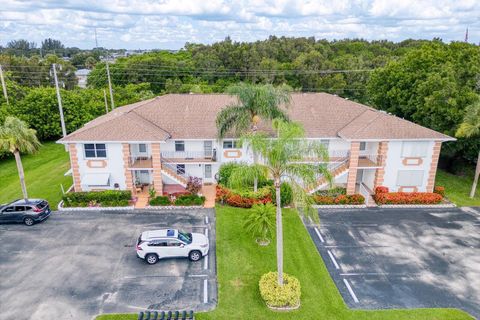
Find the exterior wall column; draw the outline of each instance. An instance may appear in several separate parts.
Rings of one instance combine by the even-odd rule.
[[[432,157],[429,174],[426,190],[426,192],[433,192],[435,184],[435,180],[438,163],[441,147],[442,142],[437,141],[434,146],[433,149]]]
[[[127,143],[122,143],[122,152],[123,156],[124,166],[125,181],[126,189],[132,191],[132,195],[136,193],[136,190],[133,185],[133,179],[132,172],[129,168],[131,156],[130,151],[130,145]]]
[[[350,152],[349,167],[349,171],[347,181],[347,193],[348,195],[355,194],[357,173],[359,155],[360,147],[360,142],[351,142]]]
[[[161,170],[161,156],[160,143],[152,143],[151,146],[152,163],[153,171],[153,184],[157,195],[162,195],[163,193],[163,182]]]
[[[76,144],[68,144],[72,174],[74,189],[75,192],[79,192],[82,191],[81,186],[81,179],[79,170],[78,157],[77,149]]]
[[[387,157],[388,149],[388,142],[386,141],[380,141],[378,147],[378,153],[377,162],[381,168],[377,168],[375,172],[374,187],[375,188],[378,186],[382,186],[384,181],[385,169]]]

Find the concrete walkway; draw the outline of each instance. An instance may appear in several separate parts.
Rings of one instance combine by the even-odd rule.
[[[204,206],[206,208],[213,208],[215,207],[216,189],[216,185],[212,184],[213,185],[204,185],[202,188],[201,192],[206,198],[206,200]]]

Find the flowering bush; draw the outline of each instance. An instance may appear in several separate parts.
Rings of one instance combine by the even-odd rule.
[[[377,204],[437,204],[441,202],[443,198],[440,194],[436,193],[418,192],[393,192],[389,193],[378,193],[373,196]]]
[[[196,195],[198,194],[202,187],[202,180],[201,178],[195,177],[190,176],[187,182],[186,186],[186,190],[190,193]]]
[[[314,195],[313,198],[314,202],[318,205],[334,205],[338,204],[359,205],[364,204],[365,200],[365,199],[361,194],[346,195],[341,194],[337,196],[332,196]]]
[[[434,193],[436,193],[442,196],[443,198],[445,195],[445,187],[441,186],[435,186],[434,191]]]
[[[283,286],[278,285],[277,278],[278,272],[269,272],[262,276],[259,282],[260,295],[269,307],[298,307],[300,303],[301,291],[300,281],[295,277],[284,273],[283,278],[284,281]]]
[[[390,192],[389,191],[388,187],[382,186],[377,186],[375,189],[375,194],[386,193]]]
[[[217,185],[216,192],[216,201],[223,203],[226,203],[231,206],[245,208],[251,208],[255,204],[263,204],[267,203],[272,202],[271,193],[269,187],[260,188],[257,192],[249,191],[239,191],[226,188],[220,185]]]

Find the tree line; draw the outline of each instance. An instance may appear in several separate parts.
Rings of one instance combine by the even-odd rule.
[[[272,36],[265,40],[252,42],[235,42],[229,38],[210,45],[188,43],[179,51],[158,51],[116,59],[109,67],[116,96],[124,89],[130,98],[172,93],[202,93],[223,92],[231,85],[239,82],[281,85],[288,85],[297,91],[320,91],[334,94],[375,107],[441,132],[454,136],[464,116],[466,108],[477,100],[480,89],[480,49],[477,45],[460,42],[445,43],[440,40],[368,41],[360,39],[329,40],[310,38],[292,38]],[[29,108],[42,108],[35,99],[20,101],[28,95],[21,91],[40,90],[52,86],[49,64],[56,63],[63,65],[59,75],[65,86],[64,94],[78,97],[72,100],[72,104],[94,101],[98,109],[86,118],[95,117],[103,112],[103,91],[107,84],[106,63],[102,61],[100,51],[95,58],[90,50],[76,52],[79,64],[61,59],[58,52],[43,57],[11,54],[7,49],[0,50],[0,64],[12,66],[6,70],[9,85],[18,89],[18,103],[24,107],[9,107],[28,113]],[[454,143],[446,143],[442,155],[447,165],[461,167],[467,162],[474,162],[480,143],[478,138],[462,138]],[[76,68],[86,66],[92,69],[88,77],[88,90],[79,90],[76,86],[76,79],[71,76]],[[39,135],[43,139],[56,139],[60,132],[59,123],[52,123],[51,133]],[[86,120],[84,115],[79,114],[72,117],[70,126],[73,131]],[[62,47],[54,41],[46,41],[45,46],[59,51]],[[140,95],[124,88],[140,85]],[[115,102],[119,106],[131,99]],[[54,94],[51,102],[55,105]],[[79,110],[88,109],[80,106]]]

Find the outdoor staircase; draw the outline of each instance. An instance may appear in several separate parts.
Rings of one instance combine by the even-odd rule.
[[[333,163],[329,166],[328,170],[329,170],[333,179],[347,173],[349,168],[349,158],[345,158],[337,162]],[[324,176],[321,176],[317,181],[316,185],[314,187],[308,188],[306,189],[307,193],[311,194],[322,188],[327,186],[329,182],[327,180]]]
[[[175,181],[182,186],[185,187],[187,186],[188,179],[186,174],[178,174],[177,171],[176,166],[172,163],[168,161],[162,159],[162,166],[161,170],[162,174]]]

